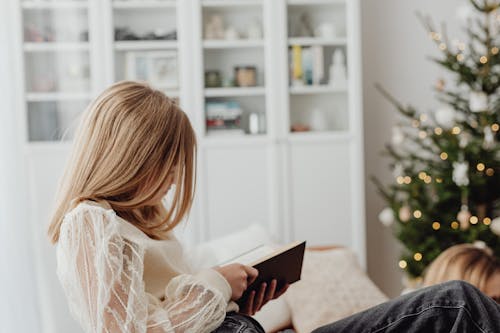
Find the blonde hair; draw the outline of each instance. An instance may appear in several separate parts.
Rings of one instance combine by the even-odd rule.
[[[462,280],[470,283],[485,292],[486,285],[489,279],[495,274],[500,272],[500,264],[499,259],[495,258],[491,250],[487,248],[483,248],[472,244],[461,244],[452,246],[440,254],[429,266],[424,278],[424,285],[427,286],[451,280]]]
[[[132,223],[153,239],[164,239],[168,231],[175,227],[189,211],[193,199],[195,183],[195,164],[196,142],[195,134],[187,116],[175,103],[161,92],[142,83],[126,81],[114,84],[103,92],[89,107],[85,113],[76,136],[71,156],[60,183],[55,208],[48,231],[51,242],[56,243],[59,238],[59,230],[65,214],[83,200],[106,201],[119,216]],[[167,211],[161,202],[152,204],[151,200],[155,198],[171,173],[174,175],[175,191],[171,208]]]

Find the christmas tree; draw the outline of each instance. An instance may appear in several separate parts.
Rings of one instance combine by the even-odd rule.
[[[428,17],[418,16],[441,52],[439,57],[432,60],[452,73],[457,83],[450,87],[441,79],[436,85],[436,93],[441,106],[431,113],[418,112],[413,106],[402,105],[382,88],[378,87],[382,94],[389,99],[402,116],[400,122],[394,127],[391,143],[386,146],[385,153],[390,157],[395,182],[384,187],[377,179],[373,179],[388,205],[378,216],[382,223],[393,228],[396,236],[405,248],[398,265],[411,277],[420,277],[426,268],[442,251],[455,244],[477,242],[491,248],[496,256],[500,257],[500,203],[500,147],[498,143],[500,116],[500,45],[498,35],[500,24],[500,2],[488,0],[470,0],[472,7],[466,26],[467,41],[449,41],[444,27],[438,31]]]

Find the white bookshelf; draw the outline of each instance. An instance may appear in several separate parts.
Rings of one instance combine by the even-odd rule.
[[[37,198],[36,206],[30,207],[34,216],[46,216],[52,203],[52,195],[71,146],[71,141],[61,142],[50,137],[45,140],[30,139],[30,116],[39,123],[47,109],[55,108],[56,124],[70,124],[100,91],[114,82],[128,78],[127,54],[175,53],[177,61],[177,86],[159,83],[155,87],[177,99],[191,120],[198,137],[198,177],[195,202],[186,231],[188,242],[196,243],[235,231],[255,222],[264,225],[279,242],[305,238],[310,245],[343,245],[354,249],[364,265],[365,261],[364,191],[360,29],[359,0],[141,0],[29,1],[13,0],[18,4],[12,14],[19,23],[17,43],[11,47],[15,53],[19,75],[16,81],[20,126],[27,156],[31,166],[28,172],[31,196]],[[34,218],[33,223],[38,239],[34,246],[45,266],[38,272],[40,283],[48,285],[55,297],[44,298],[42,333],[78,331],[71,320],[58,320],[69,316],[64,300],[58,288],[52,249],[45,249],[44,231]],[[74,40],[43,42],[23,40],[24,19],[36,17],[39,12],[56,17],[73,15],[88,33],[88,41]],[[295,45],[303,47],[321,47],[325,53],[325,81],[318,85],[291,86],[290,82],[289,49]],[[237,102],[243,109],[242,123],[246,134],[215,134],[206,130],[205,102]],[[309,13],[313,26],[323,22],[334,22],[338,35],[327,38],[296,35],[290,30],[303,12]],[[240,35],[238,39],[205,39],[204,24],[212,15],[222,15],[225,24],[236,27]],[[349,83],[343,88],[332,86],[328,80],[328,70],[333,52],[339,48],[345,53]],[[147,40],[115,40],[115,28],[128,27],[140,37],[157,30],[164,34],[175,30],[177,39]],[[321,109],[330,125],[325,131],[291,132],[291,126],[297,123],[308,125],[315,109]],[[232,86],[235,66],[255,66],[257,79],[256,86],[246,87]],[[60,82],[37,90],[37,70],[54,67],[50,72],[61,75]],[[64,67],[66,61],[72,59],[78,63],[67,65],[76,73],[85,75],[85,82],[77,85],[63,74],[73,71],[64,70],[59,73],[53,61]],[[205,88],[205,70],[219,71],[223,79],[220,87]],[[249,116],[256,113],[266,126],[260,134],[249,134]],[[248,39],[246,29],[255,20],[262,26],[262,38]]]

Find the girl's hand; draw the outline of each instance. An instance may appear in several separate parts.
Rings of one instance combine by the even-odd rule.
[[[220,267],[213,268],[220,273],[228,282],[232,289],[232,293],[231,300],[235,301],[239,299],[247,288],[247,286],[253,282],[258,276],[258,272],[255,268],[241,264],[236,263]]]
[[[280,297],[288,289],[289,285],[287,284],[276,293],[277,279],[273,279],[268,288],[267,283],[262,283],[262,284],[257,294],[254,290],[251,292],[246,303],[240,311],[241,313],[252,316],[264,306],[268,302],[273,299]]]

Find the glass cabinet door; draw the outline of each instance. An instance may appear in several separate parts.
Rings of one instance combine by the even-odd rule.
[[[78,117],[89,102],[91,89],[92,75],[90,60],[89,11],[89,4],[87,0],[61,0],[55,1],[43,0],[21,1],[25,81],[25,91],[28,128],[28,142],[70,140],[73,136]]]

